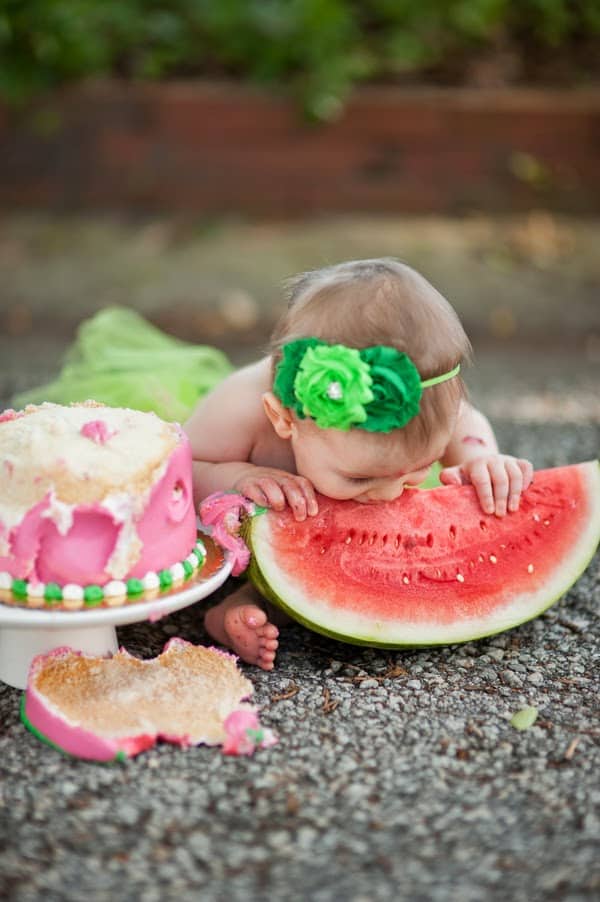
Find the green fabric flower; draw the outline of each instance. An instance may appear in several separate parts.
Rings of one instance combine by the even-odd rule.
[[[319,427],[347,430],[355,425],[364,423],[367,418],[366,404],[373,400],[372,381],[368,365],[362,358],[358,350],[339,345],[318,344],[307,349],[303,356],[293,384],[294,393],[301,405],[303,414],[312,417]]]
[[[282,347],[282,358],[277,366],[273,384],[273,391],[285,406],[294,410],[303,418],[302,404],[299,404],[294,390],[294,382],[303,357],[307,350],[320,344],[318,339],[309,337],[289,342]]]
[[[460,363],[447,372],[423,381],[415,365],[409,356],[389,346],[376,346],[357,350],[340,344],[332,345],[314,337],[307,337],[289,342],[282,347],[282,357],[276,369],[273,390],[285,406],[295,411],[299,417],[309,416],[322,428],[335,428],[347,430],[354,426],[368,431],[386,433],[404,426],[419,414],[422,390],[453,378],[459,374]]]
[[[375,346],[360,351],[362,359],[368,366],[372,380],[373,401],[368,405],[366,421],[360,426],[367,431],[387,433],[396,428],[401,428],[419,413],[422,386],[420,376],[414,364],[407,355],[387,346]]]

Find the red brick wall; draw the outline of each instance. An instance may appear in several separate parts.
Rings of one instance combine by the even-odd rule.
[[[373,87],[358,89],[337,121],[329,124],[307,125],[291,102],[257,91],[220,84],[184,82],[160,85],[100,83],[69,89],[19,113],[0,108],[0,204],[3,208],[98,209],[208,213],[237,211],[259,215],[294,216],[323,212],[460,213],[476,210],[508,212],[538,207],[577,213],[600,212],[600,92],[415,90]]]

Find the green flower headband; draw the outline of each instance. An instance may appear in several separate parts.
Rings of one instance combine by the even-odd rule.
[[[331,344],[312,337],[292,341],[282,346],[282,358],[276,368],[273,391],[285,406],[292,409],[302,418],[311,417],[319,427],[347,430],[354,426],[372,432],[387,432],[404,426],[419,413],[422,389],[447,381],[460,372],[460,364],[445,374],[422,381],[419,372],[410,357],[392,347],[379,345],[358,350],[339,344]]]

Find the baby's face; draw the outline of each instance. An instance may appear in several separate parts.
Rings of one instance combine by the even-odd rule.
[[[297,422],[291,441],[298,474],[308,478],[317,491],[331,498],[342,500],[352,499],[364,503],[392,500],[400,496],[406,487],[419,485],[427,476],[432,464],[442,456],[450,438],[449,432],[437,435],[425,451],[417,455],[401,451],[402,445],[397,442],[379,442],[370,434],[357,429],[346,432],[334,429],[319,429],[311,420],[302,420]]]

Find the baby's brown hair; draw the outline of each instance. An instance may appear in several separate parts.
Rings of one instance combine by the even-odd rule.
[[[375,345],[389,345],[409,355],[424,380],[446,373],[470,358],[471,346],[458,317],[451,305],[423,276],[407,265],[390,257],[346,262],[301,274],[287,282],[288,308],[276,326],[271,339],[273,370],[281,358],[281,347],[288,342],[309,336],[359,349]],[[451,422],[466,391],[463,380],[459,376],[423,390],[419,415],[400,430],[403,444],[416,452],[418,446],[424,447],[436,428]]]

